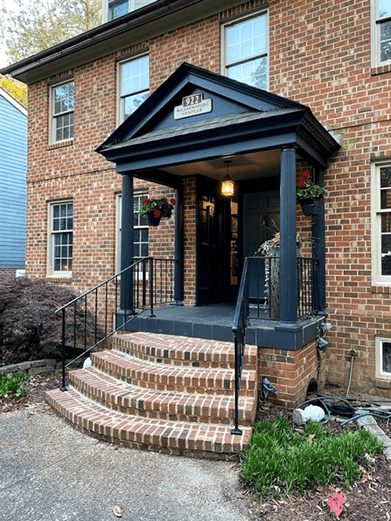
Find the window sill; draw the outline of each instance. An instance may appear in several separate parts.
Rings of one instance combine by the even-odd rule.
[[[391,72],[391,64],[387,64],[376,67],[372,67],[371,70],[371,76],[374,76],[384,74]]]
[[[65,147],[70,146],[74,144],[74,140],[72,139],[68,140],[55,143],[49,144],[47,148],[47,150],[51,150]]]
[[[47,281],[57,283],[68,283],[72,281],[72,274],[68,275],[47,275],[46,278]]]

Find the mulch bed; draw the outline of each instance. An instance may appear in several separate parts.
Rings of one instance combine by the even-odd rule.
[[[391,466],[384,456],[380,456],[375,460],[369,461],[361,479],[348,490],[343,491],[347,499],[343,512],[338,519],[342,521],[391,521]],[[324,486],[285,498],[277,499],[256,497],[247,486],[243,484],[243,494],[251,497],[251,506],[248,519],[252,521],[258,520],[271,521],[310,521],[314,520],[333,521],[337,519],[336,515],[330,512],[327,501],[339,489],[331,486]],[[0,413],[5,413],[13,410],[22,409],[33,412],[37,410],[46,413],[51,411],[44,401],[44,391],[59,386],[60,376],[59,372],[34,376],[30,378],[27,396],[13,399],[0,399]],[[291,412],[267,402],[260,402],[257,419],[266,419],[272,422],[279,413],[290,414]],[[339,421],[334,419],[327,424],[329,429],[337,434],[342,428]],[[391,420],[380,420],[378,425],[391,436]],[[353,430],[358,427],[352,423],[346,427]]]
[[[369,462],[359,482],[355,483],[349,490],[342,491],[347,500],[343,512],[339,518],[331,512],[327,504],[328,499],[341,489],[331,486],[323,486],[285,498],[278,499],[253,497],[250,520],[281,521],[334,520],[348,521],[372,521],[391,520],[391,464],[383,455]],[[272,421],[281,413],[290,416],[292,412],[267,402],[260,402],[258,406],[257,419]],[[341,420],[346,418],[332,418],[326,425],[336,435],[344,429],[354,429],[358,428],[354,422],[350,423],[345,427],[341,427]],[[391,437],[391,420],[379,420],[377,424]],[[327,390],[326,395],[338,395],[342,390]],[[365,399],[360,396],[353,396],[358,400]],[[244,485],[246,491],[251,495],[251,491]]]
[[[44,394],[46,390],[52,389],[58,387],[60,384],[60,371],[56,371],[50,373],[42,374],[30,377],[27,387],[27,395],[19,398],[0,398],[0,413],[6,413],[14,410],[27,409],[33,409],[38,407],[43,410],[50,410],[44,399]]]

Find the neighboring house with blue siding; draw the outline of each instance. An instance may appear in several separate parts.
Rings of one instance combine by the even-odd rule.
[[[27,111],[22,105],[1,88],[0,90],[0,270],[9,269],[24,269],[25,265],[26,203],[27,148]]]

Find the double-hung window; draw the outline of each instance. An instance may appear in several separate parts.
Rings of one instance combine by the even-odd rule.
[[[134,250],[133,254],[135,259],[137,259],[148,256],[149,238],[149,228],[147,222],[146,216],[140,214],[140,209],[142,205],[142,201],[149,195],[146,193],[138,192],[134,194],[133,202]],[[122,197],[120,193],[116,200],[117,214],[116,221],[117,219],[116,250],[116,269],[118,273],[121,269],[121,237],[122,229],[121,231],[122,208]]]
[[[391,64],[391,0],[372,0],[372,27],[373,39],[372,44],[373,52],[372,61],[374,66],[381,66],[387,64]]]
[[[391,163],[382,165],[374,165],[372,188],[372,213],[373,227],[372,240],[373,270],[373,279],[375,283],[391,283]]]
[[[49,240],[48,263],[49,267],[48,274],[54,276],[70,276],[72,273],[73,247],[73,205],[72,201],[62,201],[49,204]]]
[[[73,139],[74,135],[74,80],[51,87],[51,116],[52,120],[51,137],[51,142],[54,143]]]
[[[144,55],[119,64],[119,105],[118,109],[119,115],[119,123],[123,122],[128,116],[134,112],[149,95],[149,55]]]
[[[266,89],[268,85],[268,25],[267,12],[263,14],[242,20],[236,21],[223,26],[224,58],[225,74],[234,79],[255,87]]]

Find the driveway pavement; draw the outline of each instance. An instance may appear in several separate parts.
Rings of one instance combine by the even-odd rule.
[[[113,512],[113,507],[117,505],[123,508],[123,521],[240,521],[249,519],[247,500],[238,487],[238,476],[234,465],[230,463],[183,458],[114,447],[91,438],[78,432],[50,412],[33,409],[0,414],[0,521],[108,521],[118,519]]]

